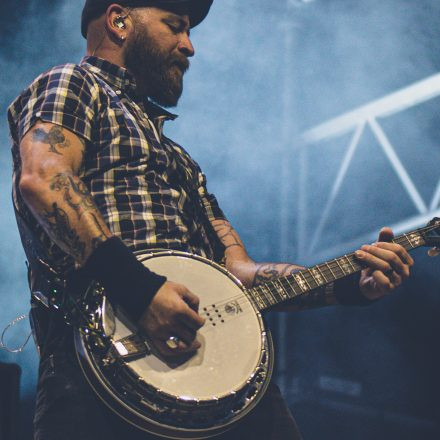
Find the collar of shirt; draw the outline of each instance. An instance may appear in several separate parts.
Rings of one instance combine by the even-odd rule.
[[[157,129],[161,132],[163,124],[166,120],[175,120],[178,116],[166,110],[147,99],[143,99],[138,96],[136,82],[134,77],[127,69],[112,63],[104,59],[93,56],[85,56],[81,61],[81,66],[86,68],[94,74],[98,76],[114,88],[117,94],[123,93],[136,102],[141,102],[148,116],[154,123]]]

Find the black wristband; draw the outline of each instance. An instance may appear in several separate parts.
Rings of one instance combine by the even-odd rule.
[[[340,305],[369,305],[377,301],[375,300],[371,300],[361,293],[359,286],[360,278],[361,274],[358,272],[354,274],[335,281],[334,284],[334,293]]]
[[[86,262],[82,270],[86,276],[97,281],[103,286],[106,293],[112,304],[118,304],[125,310],[130,318],[136,321],[141,317],[145,310],[149,305],[153,297],[165,282],[166,278],[151,271],[138,261],[134,255],[124,243],[117,237],[112,237],[103,242],[95,249]]]

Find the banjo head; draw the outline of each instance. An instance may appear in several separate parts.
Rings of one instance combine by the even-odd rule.
[[[206,319],[205,325],[196,333],[202,347],[193,355],[173,364],[155,354],[154,348],[138,357],[128,359],[109,355],[119,344],[136,336],[137,329],[117,307],[114,311],[104,297],[96,312],[96,333],[85,328],[75,332],[75,345],[81,367],[89,383],[105,404],[121,417],[138,428],[160,436],[179,439],[202,439],[217,435],[228,430],[252,410],[262,397],[269,383],[273,367],[273,349],[270,333],[266,333],[262,317],[240,282],[225,269],[205,258],[177,251],[162,251],[157,253],[138,255],[138,259],[151,270],[164,275],[170,280],[184,285],[200,299],[199,313]]]
[[[198,331],[197,340],[201,343],[201,347],[190,359],[179,365],[172,365],[152,355],[130,362],[129,367],[139,378],[147,378],[149,385],[166,394],[197,401],[221,399],[239,391],[256,372],[264,352],[265,330],[260,316],[236,279],[222,271],[208,260],[182,253],[172,252],[164,252],[150,257],[141,257],[140,261],[151,270],[164,275],[170,280],[184,285],[200,299],[199,313],[206,319],[205,325]],[[132,332],[120,321],[116,320],[116,327],[113,339],[121,339]]]

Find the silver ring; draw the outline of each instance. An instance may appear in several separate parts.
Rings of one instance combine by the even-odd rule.
[[[165,341],[167,346],[171,349],[174,350],[178,348],[180,340],[179,338],[175,336],[171,336]]]

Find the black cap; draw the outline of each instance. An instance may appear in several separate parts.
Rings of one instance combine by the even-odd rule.
[[[207,15],[212,4],[213,0],[119,0],[86,0],[82,14],[81,25],[81,33],[85,39],[87,36],[87,29],[90,22],[103,14],[111,4],[116,3],[122,6],[131,7],[153,6],[158,7],[171,7],[175,5],[185,5],[188,7],[188,11],[190,23],[190,27],[192,28],[199,24]]]

